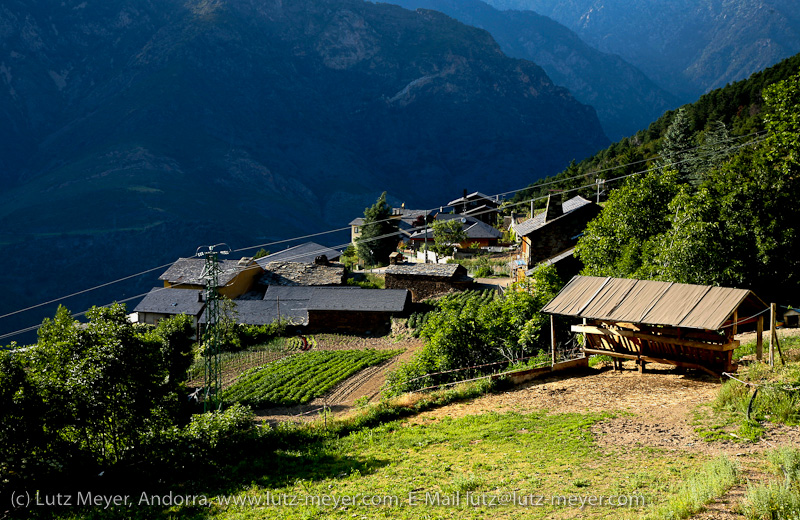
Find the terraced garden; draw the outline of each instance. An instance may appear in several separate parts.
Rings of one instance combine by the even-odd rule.
[[[399,354],[401,350],[383,350],[368,349],[362,350],[313,351],[294,355],[248,370],[223,392],[223,400],[230,403],[238,402],[256,408],[275,406],[288,406],[307,403],[313,398],[322,396],[336,385],[362,369],[379,364]]]

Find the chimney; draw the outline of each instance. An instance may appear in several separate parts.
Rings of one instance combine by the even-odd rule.
[[[560,195],[557,195],[555,199],[551,193],[548,197],[546,211],[545,222],[548,222],[557,218],[563,214],[563,210],[562,205],[560,201]]]
[[[200,291],[198,293],[198,302],[203,302],[203,293],[204,292]]]
[[[325,266],[329,264],[327,256],[323,254],[316,257],[315,256],[314,264],[316,265],[320,265]]]
[[[468,190],[465,188],[463,191],[463,197],[466,198],[468,194]]]

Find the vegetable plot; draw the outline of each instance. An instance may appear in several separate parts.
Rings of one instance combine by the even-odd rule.
[[[370,350],[318,351],[299,354],[253,369],[241,375],[237,381],[223,392],[223,400],[229,403],[237,402],[257,408],[281,405],[286,406],[307,403],[312,399],[323,395],[340,382],[364,368],[378,364],[400,353],[400,350]]]

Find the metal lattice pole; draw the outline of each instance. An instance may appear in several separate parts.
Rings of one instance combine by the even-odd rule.
[[[221,405],[221,371],[220,358],[221,340],[219,328],[219,274],[221,270],[219,263],[219,254],[226,255],[230,253],[230,248],[223,244],[212,246],[203,246],[197,249],[196,256],[205,258],[203,277],[205,284],[206,303],[205,310],[206,326],[203,338],[205,362],[204,411],[219,409]]]

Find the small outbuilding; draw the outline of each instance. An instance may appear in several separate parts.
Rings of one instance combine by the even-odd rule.
[[[459,264],[404,264],[402,265],[391,265],[385,269],[385,289],[405,289],[410,291],[413,301],[417,302],[428,297],[448,292],[468,289],[474,281],[468,274],[466,268]]]
[[[718,375],[725,371],[736,371],[736,365],[732,359],[732,352],[740,344],[734,337],[740,325],[756,323],[758,345],[762,342],[764,311],[770,308],[750,290],[643,280],[603,277],[575,276],[542,311],[549,314],[579,319],[584,323],[570,326],[573,332],[584,334],[586,339],[583,349],[586,355],[597,354],[607,355],[618,360],[628,359],[636,361],[642,372],[646,362],[664,363],[703,370],[711,374]]]
[[[380,333],[391,330],[391,317],[405,315],[411,302],[411,294],[405,290],[375,289],[362,289],[358,287],[328,287],[270,286],[266,292],[264,300],[274,304],[282,316],[288,313],[304,313],[306,327],[309,332],[323,332]]]
[[[138,323],[145,323],[151,325],[156,325],[162,320],[182,314],[185,314],[193,318],[193,324],[196,328],[199,319],[202,315],[205,307],[204,295],[202,290],[192,290],[158,287],[152,289],[136,307],[133,312],[137,315]]]

